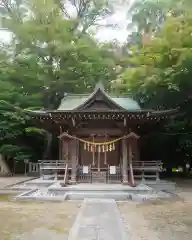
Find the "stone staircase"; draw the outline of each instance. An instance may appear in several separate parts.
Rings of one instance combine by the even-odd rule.
[[[106,172],[94,172],[93,170],[92,175],[92,183],[106,183],[106,178],[107,180],[106,176]]]

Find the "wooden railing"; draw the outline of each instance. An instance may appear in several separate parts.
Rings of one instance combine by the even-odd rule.
[[[68,169],[72,168],[71,167],[69,163],[67,161],[63,160],[39,160],[40,168],[40,170],[62,170],[66,168],[66,164],[68,164]]]
[[[52,176],[56,178],[57,180],[59,177],[63,177],[64,178],[67,173],[69,168],[69,163],[68,165],[67,161],[61,160],[39,160],[40,172],[40,176],[44,178],[46,176]],[[64,173],[61,172],[65,171],[64,172]],[[67,168],[67,172],[66,170]]]
[[[28,164],[28,172],[33,173],[38,173],[40,169],[40,167],[39,163],[28,162],[25,164]]]
[[[63,160],[39,160],[39,162],[37,163],[28,162],[28,171],[26,172],[33,173],[40,173],[40,176],[50,175],[49,174],[53,176],[55,173],[55,178],[61,177],[67,181],[67,175],[69,170],[71,170],[72,166],[71,162],[70,162]],[[129,177],[131,177],[131,181],[134,182],[134,179],[142,179],[140,180],[144,181],[147,179],[155,180],[159,180],[159,174],[162,170],[162,162],[158,160],[159,161],[133,161],[131,166],[129,163],[128,166],[127,170],[129,173]],[[82,169],[83,171],[83,166],[79,166],[77,173],[77,176],[79,173],[80,180],[85,181],[91,182],[91,172],[98,169],[90,165],[89,168],[89,173],[87,174],[83,174]],[[102,171],[109,171],[109,165],[108,167],[99,169]],[[118,181],[120,181],[121,177],[122,176],[118,176]],[[117,176],[113,175],[112,177],[113,179]],[[120,166],[121,170],[122,166]],[[66,170],[67,167],[67,172]]]
[[[162,169],[162,161],[158,160],[156,161],[133,161],[132,164],[133,166],[133,170],[142,170],[155,171],[159,170],[160,172]]]
[[[134,173],[134,178],[141,179],[143,182],[148,179],[152,180],[159,181],[159,174],[162,170],[162,161],[158,160],[156,161],[133,161],[133,166],[132,166]]]

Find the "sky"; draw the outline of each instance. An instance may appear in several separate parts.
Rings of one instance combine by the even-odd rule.
[[[114,23],[118,25],[118,29],[103,28],[98,31],[96,35],[96,38],[103,41],[116,40],[120,42],[125,42],[125,41],[127,37],[128,32],[126,28],[127,26],[127,22],[126,18],[127,10],[121,9],[119,9],[114,15],[106,20],[106,23]]]
[[[126,28],[127,24],[127,18],[126,20],[127,10],[127,6],[126,9],[124,5],[116,7],[116,13],[102,21],[104,22],[102,23],[108,23],[106,24],[113,23],[118,25],[118,27],[117,29],[105,28],[101,28],[97,31],[96,36],[97,39],[103,41],[109,41],[116,40],[122,43],[126,41],[127,36],[128,32]],[[0,29],[0,40],[7,42],[10,40],[11,36],[11,34],[7,31],[3,30],[2,32]],[[134,0],[129,0],[131,5]]]

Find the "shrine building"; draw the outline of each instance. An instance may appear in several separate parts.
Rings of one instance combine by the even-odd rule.
[[[139,130],[146,124],[154,126],[165,121],[173,115],[174,110],[159,111],[142,109],[136,101],[129,97],[125,96],[115,96],[107,93],[101,83],[98,83],[91,94],[66,94],[62,100],[57,110],[25,111],[33,120],[37,126],[50,132],[52,136],[58,139],[59,150],[58,159],[49,160],[47,159],[41,160],[41,172],[42,176],[49,174],[56,175],[58,179],[63,177],[73,184],[81,182],[93,183],[95,182],[128,184],[134,187],[138,181],[144,181],[147,179],[153,179],[159,182],[159,173],[162,168],[162,163],[159,159],[153,160],[144,160],[140,158],[140,141]]]

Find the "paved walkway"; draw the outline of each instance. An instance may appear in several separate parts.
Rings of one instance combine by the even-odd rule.
[[[85,199],[79,213],[73,226],[70,231],[68,240],[130,240],[130,234],[128,234],[125,228],[123,220],[117,207],[116,202],[112,199]]]

